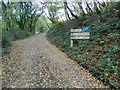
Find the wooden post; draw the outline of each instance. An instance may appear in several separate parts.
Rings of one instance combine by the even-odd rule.
[[[73,40],[71,38],[71,47],[73,47]]]

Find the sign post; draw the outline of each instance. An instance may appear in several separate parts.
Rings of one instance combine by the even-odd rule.
[[[73,47],[73,40],[71,38],[71,47]]]
[[[84,27],[81,29],[71,29],[71,39],[70,37],[71,41],[71,47],[73,47],[73,42],[74,44],[73,40],[76,39],[89,39],[90,37],[90,27]]]

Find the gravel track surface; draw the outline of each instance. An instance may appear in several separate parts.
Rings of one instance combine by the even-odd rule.
[[[11,53],[3,57],[3,62],[2,71],[3,69],[2,76],[2,87],[13,88],[59,88],[84,88],[105,88],[105,86],[98,80],[93,77],[88,71],[81,67],[74,61],[70,59],[62,52],[55,46],[49,43],[44,33],[40,33],[42,34],[37,34],[26,39],[15,41],[12,44],[12,46]]]

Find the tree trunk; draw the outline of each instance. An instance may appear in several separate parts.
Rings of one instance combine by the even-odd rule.
[[[97,4],[98,3],[94,2],[94,8],[97,14],[101,17],[100,13],[101,15],[101,13],[97,6]]]
[[[91,13],[92,11],[92,10],[87,2],[86,1],[87,8],[88,8]]]
[[[80,2],[78,2],[79,7],[83,14],[85,14],[84,9],[83,11],[82,3]]]
[[[68,13],[66,4],[65,3],[64,1],[64,9],[65,15],[67,20],[70,20],[71,19]]]
[[[65,4],[67,8],[70,12],[73,17],[77,19],[79,17],[75,15],[68,6],[66,1]]]

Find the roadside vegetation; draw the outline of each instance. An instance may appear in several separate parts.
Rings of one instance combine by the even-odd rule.
[[[2,53],[5,54],[9,53],[10,51],[11,42],[17,40],[26,38],[36,33],[37,32],[43,32],[43,28],[46,28],[46,25],[44,23],[44,16],[41,15],[43,14],[42,7],[40,8],[36,7],[39,5],[35,3],[34,4],[31,2],[8,2],[4,1],[0,3],[0,8],[2,12],[1,16],[3,17],[1,18],[0,19],[1,23],[2,35]],[[42,21],[42,25],[40,22]],[[38,12],[39,10],[39,14]],[[41,18],[42,16],[42,19]]]
[[[97,78],[99,79],[109,86],[114,88],[116,87],[120,87],[118,83],[120,81],[119,76],[119,72],[118,66],[120,63],[120,45],[117,44],[119,44],[120,34],[120,2],[116,2],[118,3],[114,3],[107,5],[104,9],[100,10],[100,12],[99,14],[95,12],[90,12],[86,14],[81,15],[76,19],[72,19],[68,21],[63,22],[53,26],[49,32],[47,34],[48,40],[52,43],[56,45],[58,47],[64,52],[72,59],[76,61],[90,72]],[[71,28],[75,29],[77,28],[81,28],[84,27],[91,27],[90,35],[90,39],[88,40],[74,40],[74,47],[70,47],[70,30]]]

